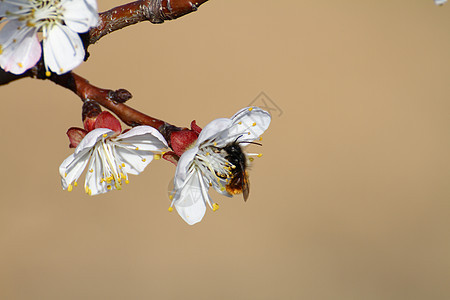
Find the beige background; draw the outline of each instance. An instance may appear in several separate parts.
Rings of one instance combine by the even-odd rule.
[[[110,35],[90,48],[91,59],[75,71],[96,85],[109,88],[127,88],[135,95],[130,104],[146,113],[184,127],[194,118],[201,127],[217,117],[228,117],[251,102],[263,90],[281,110],[273,112],[273,123],[264,137],[262,148],[251,146],[265,155],[252,165],[250,200],[245,204],[240,197],[229,199],[210,193],[220,205],[219,212],[208,211],[202,222],[190,228],[175,212],[168,213],[167,187],[175,168],[166,161],[154,161],[141,176],[134,177],[122,191],[89,198],[80,187],[69,193],[61,190],[57,166],[71,153],[65,133],[70,126],[81,126],[79,98],[50,82],[26,79],[1,87],[0,136],[2,161],[0,215],[0,299],[450,299],[450,4],[437,8],[432,0],[414,1],[324,0],[320,1],[212,0],[187,17],[160,25],[142,23]],[[117,0],[99,0],[100,11],[124,2]]]

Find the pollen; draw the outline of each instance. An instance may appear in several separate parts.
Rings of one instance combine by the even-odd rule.
[[[109,184],[107,187],[108,190],[111,190],[112,188]]]
[[[64,72],[63,68],[60,68],[59,72],[60,70],[60,73],[62,73]]]
[[[78,185],[78,184],[75,180],[74,185],[76,188]]]
[[[215,211],[219,209],[219,205],[217,203],[213,203],[213,211]]]
[[[127,180],[126,179],[125,184],[129,184],[129,180]]]
[[[161,157],[161,154],[155,154],[154,157],[155,160],[157,160],[161,159],[162,155]]]
[[[253,159],[255,158],[251,157],[248,159],[252,162],[255,160]]]
[[[0,46],[0,54],[4,53],[3,52],[3,48],[1,44]]]
[[[262,157],[263,154],[261,153],[256,156],[258,157]]]
[[[51,72],[50,71],[46,71],[45,75],[47,76],[45,77],[50,77],[51,76]]]
[[[242,122],[238,122],[239,125],[242,125]]]
[[[103,134],[103,137],[106,138],[108,136],[105,132],[105,134]]]
[[[135,150],[139,150],[139,147],[136,147]]]
[[[17,64],[21,69],[23,66],[24,65],[20,62],[18,62]]]
[[[251,107],[247,110],[252,111],[253,109],[253,107]]]
[[[146,159],[144,158],[143,157],[142,162],[146,162]]]
[[[169,207],[168,210],[170,212],[172,212],[173,211],[173,207]]]
[[[211,153],[207,152],[206,155],[209,156],[210,154]]]
[[[259,137],[259,141],[262,141],[264,139],[261,137]]]
[[[125,167],[125,165],[126,164],[122,163],[122,167]]]
[[[70,192],[74,189],[73,188],[72,184],[69,184],[68,186],[68,190],[67,188],[68,192]]]
[[[217,142],[214,142],[213,145],[216,146],[217,146]]]
[[[256,126],[256,122],[255,121],[252,125],[252,126]]]
[[[66,174],[65,172],[64,177],[67,177],[67,173]]]
[[[89,171],[90,173],[94,173],[92,172],[95,170],[91,169]]]
[[[172,200],[173,200],[174,196],[173,195],[169,195],[169,199]]]

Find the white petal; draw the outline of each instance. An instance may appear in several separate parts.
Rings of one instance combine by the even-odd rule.
[[[83,60],[85,55],[85,51],[81,40],[77,33],[71,30],[67,26],[55,25],[47,32],[47,36],[44,31],[44,39],[43,43],[44,53],[44,62],[52,71],[58,74],[63,74],[77,67]]]
[[[215,120],[214,120],[205,126],[202,130],[199,136],[197,141],[197,145],[199,145],[205,141],[213,138],[225,131],[232,125],[232,121],[230,119],[224,118],[220,118]]]
[[[204,195],[208,197],[207,195],[207,191],[202,192],[202,188],[200,184],[199,177],[193,174],[185,184],[182,189],[178,190],[175,194],[174,199],[174,205],[177,211],[182,218],[190,225],[192,225],[200,221],[203,217],[206,211],[206,201],[209,201],[209,199],[204,199]]]
[[[91,158],[87,173],[86,174],[85,184],[85,188],[88,187],[90,191],[90,195],[95,195],[108,192],[107,186],[110,185],[105,182],[100,182],[104,171],[103,166],[97,151],[95,151]],[[111,186],[114,187],[114,183],[112,181]]]
[[[71,155],[63,161],[59,168],[59,170],[61,177],[61,183],[64,190],[68,188],[68,185],[77,180],[85,168],[89,160],[90,155],[89,151],[86,151],[80,155],[75,156],[74,154]]]
[[[106,128],[98,128],[88,133],[83,139],[80,143],[75,150],[75,155],[79,154],[82,151],[88,148],[90,148],[94,147],[97,142],[102,138],[105,133],[109,136],[115,133],[111,130]]]
[[[119,135],[115,140],[118,141],[122,141],[127,144],[130,144],[137,147],[141,150],[152,151],[160,150],[168,147],[166,140],[164,138],[159,131],[154,128],[149,126],[144,125],[142,126],[138,126],[131,129],[123,134]]]
[[[153,153],[148,151],[140,151],[125,148],[121,147],[116,147],[116,154],[119,158],[125,165],[123,168],[124,172],[131,174],[136,175],[140,174],[145,168],[153,159]]]
[[[269,113],[257,107],[253,107],[249,108],[244,108],[234,115],[231,119],[234,122],[228,131],[227,143],[234,142],[239,136],[238,142],[243,142],[245,141],[250,142],[256,140],[259,136],[263,134],[265,130],[269,127],[271,121],[271,117]]]
[[[25,23],[17,21],[8,21],[0,32],[0,66],[6,71],[16,74],[21,74],[35,65],[41,56],[41,47],[36,32],[36,28],[26,26]]]
[[[188,175],[188,171],[190,166],[191,166],[193,160],[198,151],[198,147],[194,147],[194,148],[188,150],[183,153],[179,160],[177,165],[175,174],[174,181],[175,188],[178,188],[182,186],[182,185],[185,181]]]
[[[76,32],[82,33],[88,31],[90,27],[94,27],[97,25],[98,21],[97,5],[96,1],[74,0],[65,0],[62,5],[65,9],[63,14],[65,24],[72,30]]]

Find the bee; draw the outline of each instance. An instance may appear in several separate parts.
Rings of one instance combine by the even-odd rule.
[[[247,160],[246,156],[242,150],[241,146],[235,141],[225,146],[222,150],[226,152],[225,158],[234,166],[230,169],[231,175],[228,183],[226,187],[227,192],[233,195],[241,193],[243,194],[244,201],[247,201],[249,194],[249,179],[247,169]]]

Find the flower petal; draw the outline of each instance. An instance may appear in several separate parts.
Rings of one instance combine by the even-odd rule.
[[[97,11],[97,4],[95,0],[65,0],[62,5],[65,9],[63,15],[65,24],[72,30],[76,32],[82,33],[88,31],[90,27],[96,27],[98,22],[99,17]]]
[[[68,188],[69,184],[70,184],[78,179],[85,168],[89,160],[90,155],[90,151],[84,151],[81,155],[77,155],[73,154],[66,158],[60,166],[59,170],[61,178],[61,183],[64,190]]]
[[[95,121],[94,126],[95,129],[100,128],[107,128],[119,133],[122,131],[122,128],[119,120],[115,117],[109,112],[107,111],[103,111],[97,116]]]
[[[137,175],[141,173],[145,168],[153,159],[154,156],[152,152],[148,151],[133,150],[116,144],[116,154],[119,158],[125,165],[125,167],[123,167],[123,171],[129,174]]]
[[[220,118],[214,120],[205,126],[201,132],[199,136],[197,141],[197,145],[199,145],[205,141],[216,137],[216,136],[221,134],[227,130],[232,124],[232,120],[225,118]]]
[[[198,147],[194,147],[194,148],[187,150],[180,158],[177,165],[174,180],[174,185],[176,189],[181,187],[184,183],[188,175],[189,169],[198,151]]]
[[[44,62],[51,70],[59,75],[67,72],[78,66],[83,60],[85,55],[85,51],[81,40],[78,34],[70,29],[66,26],[58,25],[54,25],[47,33],[44,29],[44,39],[43,43],[44,55]]]
[[[106,128],[98,128],[88,133],[80,143],[75,150],[75,155],[79,154],[82,151],[86,149],[94,147],[97,142],[102,138],[104,134],[107,134],[107,137],[115,133],[111,130]]]
[[[260,108],[256,107],[250,107],[242,109],[234,115],[231,119],[233,123],[231,127],[229,128],[228,133],[226,140],[227,143],[234,142],[239,136],[238,142],[250,142],[256,140],[259,136],[263,134],[265,130],[269,127],[271,121],[271,117],[269,113]]]
[[[202,187],[199,178],[196,174],[191,174],[188,180],[183,187],[176,192],[174,198],[174,205],[177,211],[184,221],[191,225],[192,225],[201,221],[206,211],[206,203],[210,199],[204,199],[204,195],[208,196],[206,191],[202,191]],[[193,171],[195,173],[199,171]]]
[[[0,32],[0,66],[6,71],[15,74],[21,74],[35,65],[41,56],[41,47],[36,33],[36,29],[28,26],[23,22],[12,20],[5,24],[5,25]]]
[[[168,148],[167,142],[159,131],[152,127],[145,125],[137,126],[124,133],[120,135],[115,139],[118,141],[122,141],[137,147],[141,150],[150,151],[154,151],[163,149]]]

